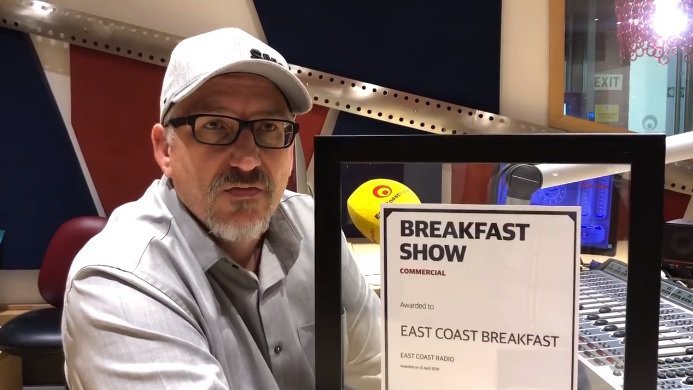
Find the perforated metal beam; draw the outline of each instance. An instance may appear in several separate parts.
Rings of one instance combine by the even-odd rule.
[[[689,160],[685,161],[681,161],[667,164],[665,170],[665,188],[677,192],[693,196],[693,163]]]
[[[565,131],[520,121],[496,114],[475,109],[356,80],[349,79],[327,73],[292,65],[292,70],[306,85],[315,103],[342,111],[424,131],[438,134],[509,133],[556,133]]]
[[[183,38],[145,28],[124,23],[119,21],[60,7],[41,1],[13,0],[0,0],[0,26],[50,38],[109,53],[159,65],[166,65],[171,49]]]

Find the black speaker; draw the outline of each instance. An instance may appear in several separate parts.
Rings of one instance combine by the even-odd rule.
[[[665,222],[663,229],[662,252],[662,258],[665,260],[671,260],[689,262],[693,262],[693,221],[681,219]]]

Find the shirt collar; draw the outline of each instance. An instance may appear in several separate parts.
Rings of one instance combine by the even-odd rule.
[[[208,232],[188,210],[178,197],[172,182],[168,177],[164,176],[160,181],[159,188],[162,200],[173,216],[174,224],[180,231],[179,239],[185,240],[192,250],[201,266],[205,272],[215,263],[226,256],[225,252],[212,240]]]

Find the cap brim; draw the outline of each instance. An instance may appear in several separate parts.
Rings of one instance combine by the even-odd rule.
[[[290,109],[293,114],[302,114],[311,110],[312,104],[309,93],[303,84],[293,73],[281,66],[268,60],[251,59],[236,62],[228,66],[223,67],[190,84],[173,96],[167,106],[169,107],[173,104],[181,101],[190,95],[203,84],[210,79],[216,76],[227,73],[250,73],[262,76],[270,80],[281,90],[288,102]]]

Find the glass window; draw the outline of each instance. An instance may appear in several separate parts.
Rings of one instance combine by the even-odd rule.
[[[669,135],[691,130],[693,104],[686,99],[691,86],[691,67],[686,58],[686,48],[693,40],[687,30],[689,15],[693,15],[693,11],[680,0],[565,0],[565,41],[564,60],[565,74],[563,114],[570,116],[640,132],[665,132]]]

